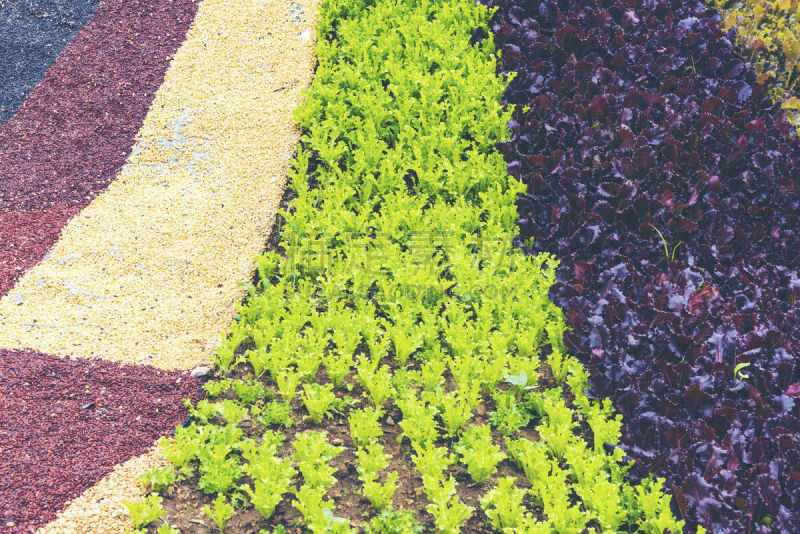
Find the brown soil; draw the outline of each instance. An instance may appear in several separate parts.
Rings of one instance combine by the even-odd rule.
[[[355,446],[351,439],[346,415],[336,414],[317,425],[307,418],[307,412],[300,399],[292,402],[293,418],[297,425],[291,428],[274,429],[286,434],[285,455],[289,456],[292,451],[291,444],[297,434],[309,430],[325,431],[331,444],[346,447],[345,451],[330,462],[337,470],[337,482],[325,496],[335,502],[334,515],[348,519],[353,527],[363,526],[377,513],[360,493],[361,486],[356,469]],[[411,459],[413,451],[407,439],[397,442],[402,430],[397,423],[402,419],[401,411],[389,400],[384,408],[386,412],[382,419],[384,435],[379,440],[387,454],[391,455],[389,467],[381,473],[396,471],[399,477],[393,500],[394,510],[412,510],[427,532],[434,532],[433,518],[426,510],[428,501],[423,491],[421,478]],[[173,528],[180,528],[181,532],[202,534],[219,532],[211,520],[203,513],[202,508],[207,505],[211,506],[215,495],[206,495],[196,488],[199,477],[195,476],[171,486],[162,492],[163,506],[167,512],[165,519]],[[519,487],[529,487],[523,472],[507,459],[499,464],[497,473],[481,485],[474,484],[461,462],[456,462],[448,471],[458,482],[458,498],[475,510],[462,529],[463,534],[476,534],[494,532],[478,500],[496,484],[497,477],[516,476]],[[226,533],[257,534],[263,529],[267,532],[282,524],[290,534],[303,532],[302,518],[292,505],[293,495],[286,494],[270,519],[266,520],[251,506],[239,507],[224,529]],[[495,402],[490,397],[478,406],[469,424],[489,424],[489,414],[495,410]],[[349,396],[360,400],[349,409],[357,409],[368,404],[361,396],[362,391],[351,374],[344,382],[352,387],[352,391],[342,394],[343,389],[337,390],[339,397]],[[534,428],[539,422],[535,417],[526,428],[520,429],[520,435],[532,440],[539,440]],[[259,430],[253,422],[246,418],[240,425],[246,436],[255,437]],[[539,384],[544,387],[555,387],[548,370],[543,364]],[[231,378],[245,378],[252,375],[249,366],[243,364],[233,372]],[[329,383],[324,368],[320,368],[315,383]],[[505,450],[503,436],[498,432],[493,432],[495,442]],[[230,389],[216,399],[236,399],[235,394]],[[436,445],[451,447],[454,440],[442,439]],[[449,390],[455,387],[447,372],[445,388]],[[528,509],[541,518],[542,510],[529,505]],[[277,395],[277,389],[273,384],[268,388]],[[156,525],[150,528],[150,534],[156,533]]]

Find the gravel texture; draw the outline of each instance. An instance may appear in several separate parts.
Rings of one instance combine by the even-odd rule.
[[[93,14],[99,0],[72,0],[68,2],[55,0],[1,0],[0,5],[0,123],[8,119],[21,104],[29,92],[43,77],[58,55],[77,32]]]
[[[0,125],[0,235],[3,245],[0,249],[0,295],[6,293],[26,270],[37,263],[58,238],[59,231],[72,216],[89,203],[116,177],[129,154],[139,129],[173,55],[182,41],[198,7],[194,0],[104,0],[96,9],[93,16],[73,38],[12,117]],[[13,25],[15,19],[3,21],[5,15],[29,8],[46,13],[54,9],[69,13],[88,3],[84,0],[58,1],[0,0],[0,41],[10,39],[15,52],[24,48],[13,33],[5,33],[5,23]],[[0,73],[7,71],[9,63],[17,64],[16,53],[7,57],[0,47]],[[0,82],[0,97],[5,86]]]
[[[23,273],[45,256],[48,249],[57,241],[64,223],[79,212],[81,208],[74,206],[63,207],[53,205],[41,210],[20,210],[0,208],[0,265],[0,296],[6,293]],[[5,182],[0,177],[0,183],[5,186]]]
[[[47,354],[100,358],[129,363],[142,363],[165,369],[189,369],[205,362],[230,322],[236,305],[246,291],[237,283],[251,280],[255,258],[268,238],[283,191],[285,177],[299,134],[291,116],[312,77],[315,1],[288,2],[283,0],[204,0],[185,41],[178,50],[139,133],[129,160],[113,183],[65,227],[58,242],[38,265],[28,271],[0,302],[0,347],[11,349],[30,348]]]
[[[160,435],[167,433],[187,417],[181,400],[188,397],[199,399],[201,381],[189,378],[188,373],[171,373],[144,366],[126,366],[98,360],[59,358],[26,351],[0,351],[0,479],[3,483],[0,499],[0,532],[28,532],[52,519],[65,502],[78,496],[112,470],[115,465],[146,452]]]
[[[127,517],[127,508],[123,505],[124,500],[134,501],[143,499],[146,493],[144,488],[136,481],[138,476],[153,469],[161,469],[170,465],[154,447],[149,452],[131,459],[117,466],[97,484],[69,503],[63,511],[59,512],[56,519],[37,530],[37,534],[119,534],[130,531],[133,525]]]
[[[139,133],[132,155],[115,182],[66,226],[60,240],[40,264],[29,271],[0,303],[0,347],[32,347],[51,354],[105,358],[124,362],[147,363],[166,369],[191,369],[204,362],[230,321],[234,306],[245,294],[237,282],[252,279],[253,259],[267,241],[283,191],[286,172],[299,135],[291,116],[311,80],[314,64],[313,51],[318,0],[291,2],[280,0],[203,0],[186,41],[176,55]],[[144,495],[135,477],[151,468],[163,466],[164,460],[152,450],[118,466],[102,480],[74,498],[55,520],[37,530],[45,534],[90,534],[121,533],[131,528],[120,500]],[[131,456],[130,447],[112,463]],[[147,433],[150,445],[156,436]],[[109,473],[108,465],[97,474]],[[86,360],[62,360],[74,364]]]

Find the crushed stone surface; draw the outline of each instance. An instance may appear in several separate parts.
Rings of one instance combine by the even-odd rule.
[[[122,365],[102,360],[61,358],[27,351],[0,351],[0,511],[0,532],[26,533],[54,518],[65,502],[76,497],[99,481],[119,463],[144,453],[160,435],[168,433],[187,418],[182,399],[200,399],[202,381],[190,377],[188,372],[167,372],[144,366]]]
[[[313,75],[315,27],[319,0],[202,0],[186,41],[176,54],[141,129],[130,158],[115,182],[66,226],[59,241],[38,265],[27,272],[0,302],[0,348],[25,347],[61,356],[108,359],[119,362],[147,364],[165,370],[190,370],[205,362],[230,322],[236,304],[246,293],[237,283],[251,280],[254,257],[261,251],[269,235],[284,188],[285,176],[300,134],[291,117]],[[53,521],[36,531],[41,534],[118,534],[133,528],[121,500],[143,498],[144,490],[136,480],[141,473],[167,465],[161,456],[153,450],[119,465],[101,481],[70,502]]]
[[[14,113],[30,91],[42,78],[55,59],[76,33],[93,14],[99,0],[73,0],[66,2],[55,0],[0,0],[0,124]]]
[[[4,90],[14,91],[13,71],[23,69],[25,78],[39,76],[26,60],[35,59],[43,47],[55,59],[12,116],[0,125],[0,291],[3,296],[28,269],[38,263],[57,240],[64,225],[112,182],[126,161],[154,96],[161,85],[171,58],[182,42],[196,13],[197,3],[193,0],[103,0],[85,24],[69,16],[88,6],[84,0],[0,0],[0,108]],[[55,58],[53,53],[64,34],[60,24],[69,18],[78,31]],[[25,44],[25,40],[38,40],[37,35],[45,40],[32,49]]]
[[[27,271],[0,303],[0,348],[34,350],[53,355],[83,357],[151,365],[163,369],[190,369],[206,361],[231,320],[235,306],[246,290],[237,284],[251,279],[255,258],[267,240],[284,187],[286,172],[300,135],[291,117],[312,77],[316,0],[289,2],[282,0],[203,0],[184,42],[176,53],[139,132],[131,156],[115,181],[64,228],[60,239],[39,264]]]
[[[56,519],[39,529],[36,534],[121,534],[131,530],[134,526],[127,516],[127,509],[122,502],[126,500],[133,501],[142,500],[146,494],[145,488],[137,481],[137,477],[150,470],[164,468],[170,466],[155,446],[149,452],[131,459],[117,466],[97,484],[69,503],[67,507],[59,513]]]

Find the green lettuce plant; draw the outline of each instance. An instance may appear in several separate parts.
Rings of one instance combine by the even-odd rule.
[[[379,444],[374,442],[366,446],[358,448],[357,453],[359,466],[357,470],[362,484],[362,493],[376,510],[380,511],[390,504],[392,497],[397,489],[398,473],[394,471],[388,474],[384,483],[378,482],[378,475],[380,471],[388,467],[390,456],[383,453],[383,447]]]
[[[166,514],[161,505],[163,501],[160,496],[152,494],[148,496],[142,501],[133,501],[123,500],[122,502],[126,507],[131,520],[134,526],[135,532],[143,532],[146,526],[158,520]]]
[[[489,426],[483,425],[472,425],[466,429],[458,443],[453,448],[460,456],[474,482],[480,484],[484,482],[497,471],[497,464],[506,458],[506,454],[502,453],[499,446],[493,444]]]
[[[503,477],[498,480],[498,486],[490,490],[480,499],[481,504],[494,529],[504,532],[513,531],[522,525],[525,517],[525,508],[522,501],[527,492],[515,486],[516,478],[512,477]]]
[[[152,491],[159,492],[176,481],[176,476],[173,468],[164,468],[162,469],[154,469],[146,472],[137,477],[137,480],[145,487]]]
[[[330,444],[325,433],[314,431],[307,431],[301,434],[297,435],[293,444],[295,451],[293,457],[300,471],[307,486],[326,489],[333,485],[336,481],[334,474],[336,470],[329,461],[343,451],[343,447],[337,447]]]
[[[384,414],[381,410],[371,407],[366,407],[363,409],[351,411],[349,417],[349,425],[351,438],[356,447],[362,447],[372,442],[384,434],[379,422],[379,418]]]
[[[228,521],[233,515],[235,506],[231,505],[223,494],[219,494],[213,502],[213,508],[207,505],[202,508],[202,511],[209,517],[210,517],[221,533],[224,532],[224,528]]]
[[[313,383],[304,385],[304,389],[301,398],[313,422],[317,424],[321,423],[324,416],[328,414],[336,397],[333,392],[333,384],[321,385]]]

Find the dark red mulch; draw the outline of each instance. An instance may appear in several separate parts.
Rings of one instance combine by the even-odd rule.
[[[79,207],[70,206],[65,208],[55,207],[49,210],[41,211],[20,211],[0,209],[0,277],[0,295],[4,294],[11,289],[21,274],[34,265],[46,254],[52,244],[56,242],[59,237],[64,222],[79,212]]]
[[[160,371],[148,366],[126,366],[100,360],[70,360],[29,352],[0,350],[0,482],[0,532],[29,532],[53,519],[66,501],[77,496],[97,482],[117,464],[147,451],[159,436],[167,434],[188,416],[181,403],[184,398],[199,399],[201,383],[186,373]]]
[[[38,262],[59,236],[58,231],[78,209],[87,205],[113,180],[129,155],[136,134],[162,81],[172,56],[182,42],[196,12],[197,4],[194,0],[105,0],[97,8],[93,17],[73,38],[15,114],[0,126],[0,213],[36,211],[30,222],[4,229],[2,249],[7,251],[0,258],[0,295],[6,292],[27,267]]]

